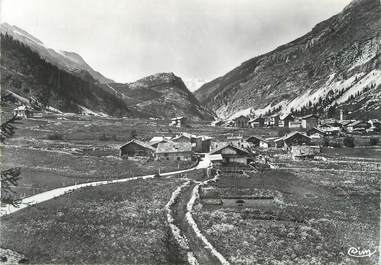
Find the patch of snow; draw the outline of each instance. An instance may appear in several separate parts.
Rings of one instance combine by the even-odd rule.
[[[357,94],[355,93],[361,92],[365,88],[370,86],[374,84],[377,86],[381,84],[381,70],[377,69],[375,69],[366,75],[349,89],[339,98],[334,102],[338,103],[338,104],[346,102],[351,96]]]
[[[83,106],[79,105],[78,106],[82,109],[82,113],[81,114],[90,116],[103,117],[108,117],[110,116],[102,112],[96,112],[89,109]]]

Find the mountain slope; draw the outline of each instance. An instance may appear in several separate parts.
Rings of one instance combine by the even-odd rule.
[[[114,81],[103,76],[103,75],[96,71],[87,64],[81,56],[73,52],[61,51],[57,51],[53,49],[47,47],[38,39],[22,29],[16,26],[12,26],[6,23],[2,23],[0,26],[0,33],[9,35],[28,46],[34,51],[38,53],[44,60],[64,70],[71,72],[75,74],[83,71],[87,71],[94,79],[101,83],[110,83]]]
[[[130,106],[132,106],[138,110],[147,114],[152,117],[169,118],[180,116],[184,116],[194,120],[213,120],[214,114],[200,105],[200,104],[191,92],[187,88],[182,79],[171,73],[159,73],[141,79],[135,82],[127,84],[123,84],[115,83],[103,85],[115,90],[113,91],[118,95]]]
[[[2,91],[2,94],[10,91],[25,98],[37,100],[42,106],[53,107],[64,112],[75,112],[79,113],[90,110],[100,113],[101,115],[128,116],[139,116],[139,113],[132,109],[127,107],[124,101],[100,86],[87,71],[82,70],[75,75],[73,73],[63,70],[41,58],[39,54],[22,42],[16,40],[11,36],[7,34],[1,34],[1,53],[0,64],[1,78],[0,82]]]
[[[281,111],[281,113],[298,112],[306,113],[311,112],[318,112],[325,113],[328,108],[345,106],[350,114],[366,116],[376,116],[381,114],[380,104],[381,98],[381,59],[380,55],[381,39],[381,5],[379,0],[356,0],[347,6],[342,12],[315,26],[312,31],[301,37],[266,54],[250,59],[223,76],[203,85],[195,94],[196,98],[203,104],[209,106],[219,116],[225,118],[241,114],[247,114],[253,111],[259,114]]]

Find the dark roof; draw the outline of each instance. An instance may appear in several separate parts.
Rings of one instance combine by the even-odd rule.
[[[249,152],[234,145],[230,143],[227,144],[221,147],[210,152],[210,154],[215,154],[224,149],[229,147],[234,149],[240,152],[244,152],[245,154],[249,154]]]
[[[282,137],[277,140],[284,140],[284,141],[290,138],[295,136],[296,135],[300,135],[302,136],[310,139],[310,137],[300,132],[296,131],[283,136],[284,137]]]
[[[152,151],[155,151],[155,148],[154,148],[150,145],[142,141],[135,139],[133,139],[131,140],[120,147],[120,149],[132,143],[134,143],[143,147]]]
[[[261,140],[265,140],[261,137],[257,136],[252,136],[248,137],[244,140],[247,141],[253,138],[257,139],[261,141]]]
[[[192,144],[187,142],[166,142],[164,143],[159,143],[159,144],[157,148],[156,153],[170,153],[187,152],[191,152],[192,148]]]

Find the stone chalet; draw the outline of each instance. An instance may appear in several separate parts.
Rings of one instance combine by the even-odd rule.
[[[136,139],[133,139],[120,147],[120,156],[123,157],[127,158],[132,157],[153,157],[155,152],[155,148],[146,143]]]
[[[160,143],[157,148],[155,154],[155,159],[158,160],[185,161],[191,161],[192,159],[192,144],[189,142],[163,142],[165,143]]]
[[[217,149],[212,151],[209,155],[216,155],[220,154],[221,155],[223,160],[222,164],[226,165],[239,164],[243,165],[247,165],[250,155],[248,151],[242,149],[235,146],[231,144],[227,144],[227,145],[221,147]]]

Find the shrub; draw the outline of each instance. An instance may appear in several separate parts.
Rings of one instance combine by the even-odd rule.
[[[354,142],[354,138],[349,136],[346,136],[343,141],[344,145],[344,146],[353,148],[355,146]]]
[[[62,140],[64,139],[63,135],[57,132],[56,132],[52,134],[49,134],[47,137],[48,140]]]
[[[374,137],[370,138],[369,142],[370,140],[370,145],[372,145],[373,146],[378,144],[379,142],[379,138],[375,137]]]

